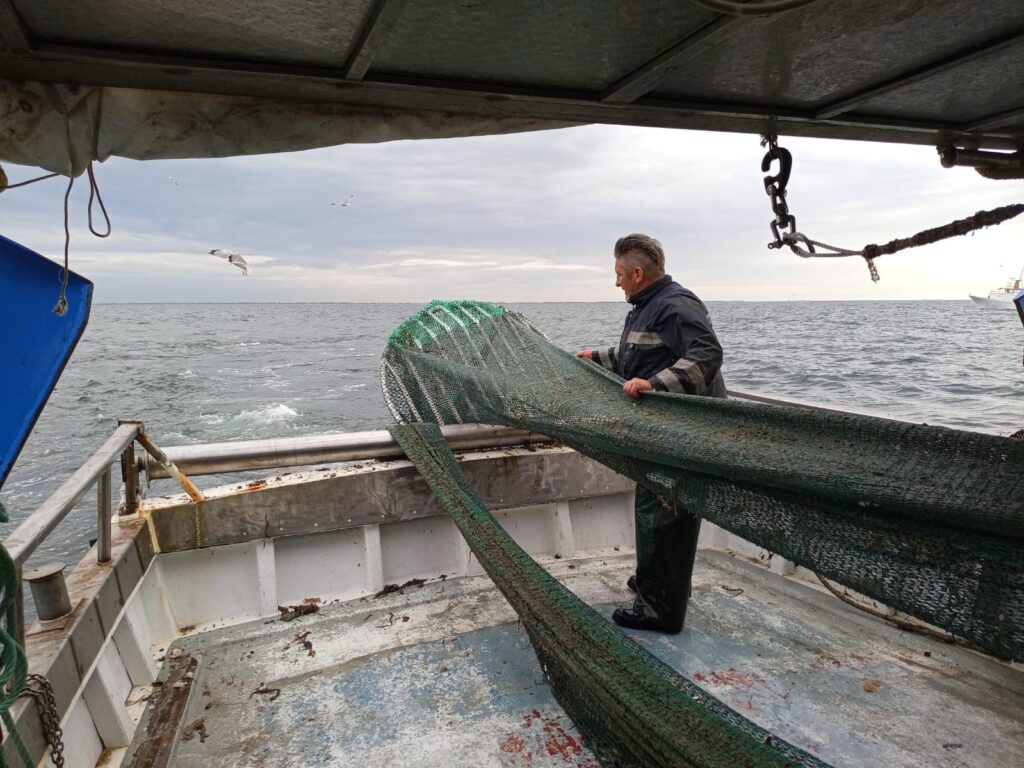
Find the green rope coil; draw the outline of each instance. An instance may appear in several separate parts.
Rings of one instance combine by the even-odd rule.
[[[2,592],[0,599],[0,610],[3,620],[0,630],[0,681],[4,681],[0,689],[0,717],[7,729],[26,768],[33,768],[35,764],[10,714],[10,709],[20,696],[25,686],[28,666],[25,651],[16,639],[18,622],[17,599],[19,584],[19,571],[6,549],[0,544],[0,588]],[[0,768],[6,768],[7,764],[2,749],[0,749]],[[2,522],[7,522],[6,515],[2,515]]]

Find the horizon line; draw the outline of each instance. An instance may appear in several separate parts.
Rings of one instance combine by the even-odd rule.
[[[92,306],[103,305],[118,305],[122,306],[141,305],[235,305],[252,304],[323,305],[328,304],[389,305],[421,305],[437,299],[423,301],[277,301],[273,300],[265,301],[94,301]],[[971,299],[928,298],[922,299],[886,298],[888,299],[705,299],[705,303],[846,303],[861,302],[868,303],[891,302],[957,302],[970,303]],[[586,300],[540,301],[465,299],[442,299],[446,301],[456,300],[483,301],[490,303],[519,304],[627,304],[627,300]]]

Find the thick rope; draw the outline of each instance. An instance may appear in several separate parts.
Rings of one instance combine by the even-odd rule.
[[[993,180],[1009,180],[1024,179],[1024,168],[997,167],[993,166],[979,166],[975,168],[976,172],[985,178]]]
[[[957,220],[945,225],[922,231],[910,237],[894,239],[882,245],[870,244],[858,250],[842,248],[811,239],[799,232],[783,236],[783,240],[792,252],[803,258],[860,256],[865,259],[874,283],[880,279],[873,260],[884,255],[889,255],[908,248],[931,244],[951,237],[960,236],[985,227],[996,225],[1024,213],[1024,204],[1012,204],[988,211],[980,211],[972,216]],[[806,244],[807,248],[801,247],[798,243]]]

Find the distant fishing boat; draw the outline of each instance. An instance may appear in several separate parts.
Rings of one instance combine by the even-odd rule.
[[[987,309],[999,309],[1014,310],[1016,306],[1013,300],[1019,293],[1024,292],[1024,268],[1016,279],[1011,278],[1005,286],[990,291],[987,297],[981,297],[971,294],[970,298],[979,305]]]

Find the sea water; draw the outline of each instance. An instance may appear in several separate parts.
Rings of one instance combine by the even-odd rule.
[[[87,329],[0,494],[12,521],[0,529],[5,537],[96,450],[122,419],[140,419],[159,446],[376,429],[392,422],[379,388],[379,359],[390,330],[420,308],[412,304],[123,304],[95,306]],[[905,302],[710,302],[713,323],[725,350],[724,372],[730,387],[932,424],[1005,435],[1024,427],[1024,330],[1015,312],[980,309],[968,301],[909,301]],[[509,304],[524,314],[557,345],[567,350],[615,344],[629,305],[621,302]],[[30,562],[60,559],[73,567],[95,537],[96,496],[91,491]],[[175,485],[166,480],[154,483],[153,493],[175,492]],[[222,482],[202,476],[199,487]]]

